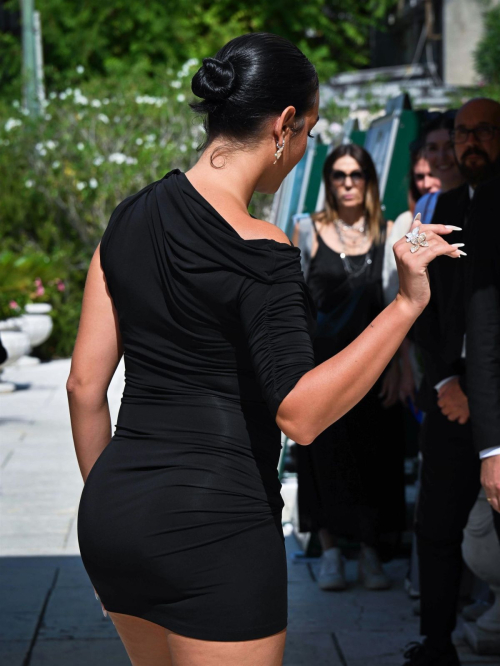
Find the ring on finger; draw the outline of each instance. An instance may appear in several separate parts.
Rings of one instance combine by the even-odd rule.
[[[406,242],[412,243],[410,249],[411,253],[415,253],[420,247],[426,247],[429,245],[426,239],[427,237],[425,232],[420,233],[420,227],[416,227],[416,228],[406,234]]]

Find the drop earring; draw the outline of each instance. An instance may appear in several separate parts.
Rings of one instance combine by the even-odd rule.
[[[273,164],[276,164],[279,159],[280,159],[284,149],[285,143],[285,137],[283,133],[283,142],[281,146],[280,146],[278,141],[276,144],[277,148],[277,152],[275,154],[275,158],[276,158]]]

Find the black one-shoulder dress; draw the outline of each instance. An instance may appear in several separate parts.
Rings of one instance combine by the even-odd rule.
[[[117,311],[124,348],[126,382],[114,435],[93,466],[82,492],[78,518],[78,534],[83,563],[107,610],[141,617],[183,635],[204,640],[233,641],[257,639],[283,630],[287,623],[287,576],[281,513],[283,507],[277,470],[281,441],[275,416],[282,400],[305,373],[315,366],[312,343],[315,309],[301,272],[300,249],[268,239],[246,240],[205,200],[180,170],[175,169],[117,205],[101,240],[100,257],[109,290]]]

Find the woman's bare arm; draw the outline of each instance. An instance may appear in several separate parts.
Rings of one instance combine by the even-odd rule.
[[[107,400],[107,389],[123,353],[116,311],[109,293],[100,262],[100,246],[98,246],[90,264],[85,287],[78,333],[72,357],[70,373],[66,385],[74,443],[80,470],[85,481],[95,461],[111,439],[111,424],[109,408]]]
[[[395,244],[394,249],[398,266],[400,289],[398,295],[356,340],[339,353],[305,374],[282,402],[278,410],[276,421],[282,431],[299,444],[309,445],[318,435],[352,408],[372,387],[400,346],[412,325],[426,306],[430,297],[427,266],[436,256],[445,255],[458,258],[460,251],[439,236],[451,233],[452,229],[441,225],[426,225],[425,230],[430,245],[413,254],[403,238]]]

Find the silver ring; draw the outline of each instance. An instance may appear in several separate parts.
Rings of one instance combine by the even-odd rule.
[[[426,247],[429,245],[427,241],[425,232],[420,233],[420,227],[416,227],[411,231],[406,234],[406,242],[411,244],[411,253],[415,253],[420,247]]]

